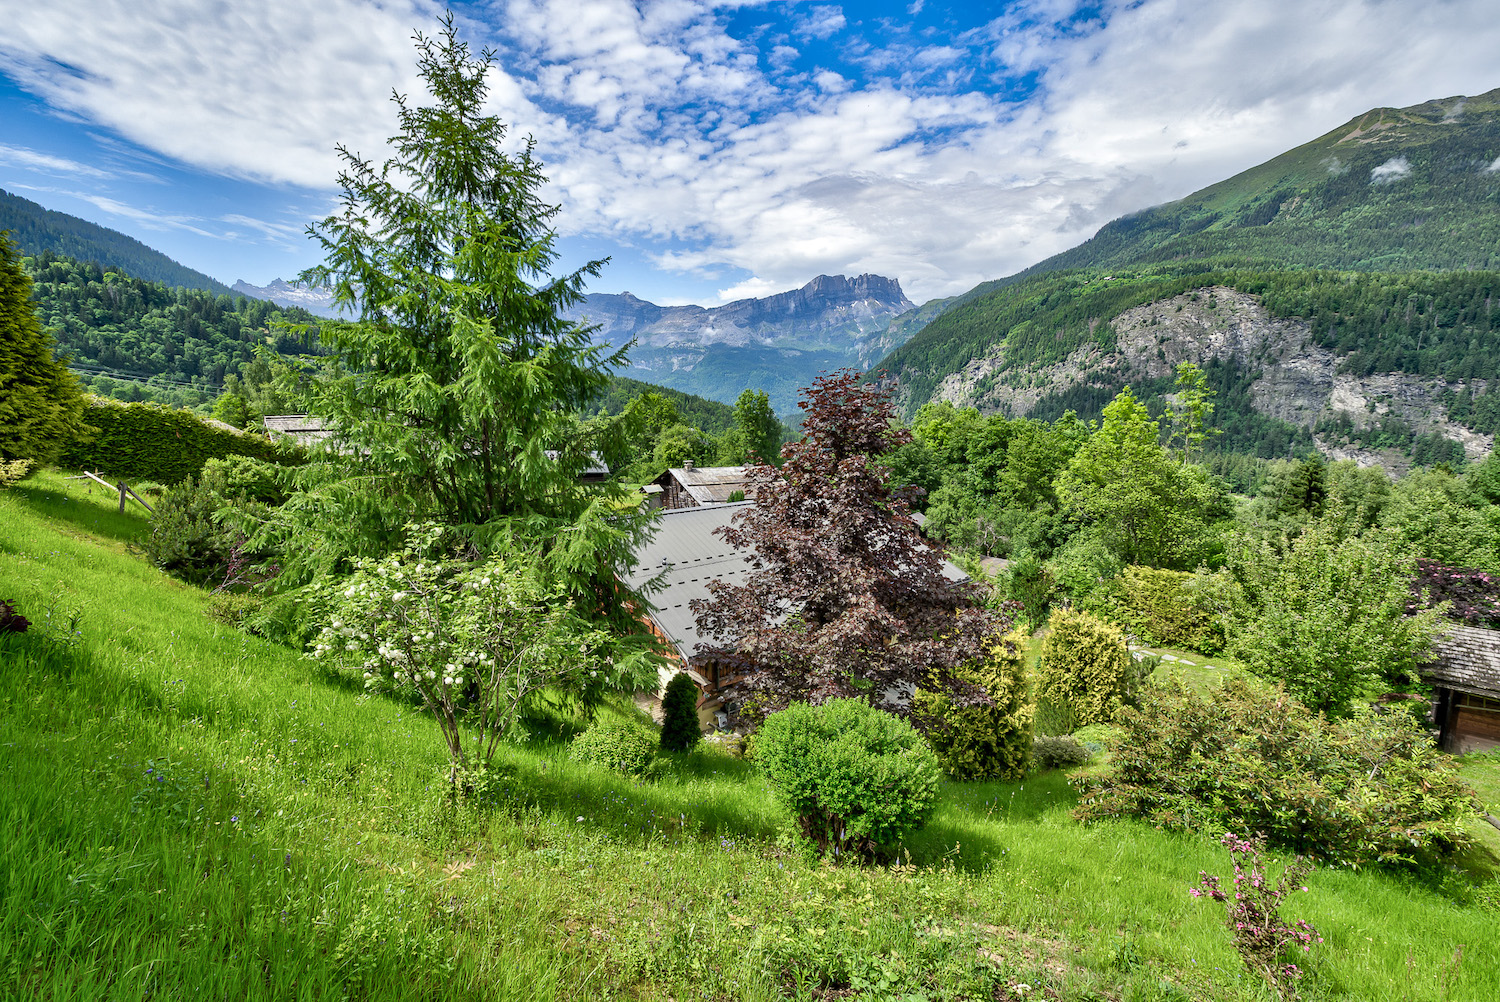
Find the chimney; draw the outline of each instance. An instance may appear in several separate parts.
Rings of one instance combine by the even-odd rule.
[[[689,459],[683,461],[683,468],[685,472],[692,472],[694,469],[694,462]]]

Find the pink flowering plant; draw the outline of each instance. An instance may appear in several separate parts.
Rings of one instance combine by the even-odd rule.
[[[1291,889],[1308,890],[1303,882],[1311,868],[1311,862],[1299,855],[1284,868],[1278,880],[1272,884],[1261,861],[1262,840],[1244,838],[1228,832],[1220,841],[1231,853],[1234,868],[1233,891],[1222,888],[1218,877],[1200,870],[1200,885],[1189,890],[1194,897],[1207,897],[1225,904],[1227,925],[1233,933],[1234,944],[1246,966],[1263,977],[1280,998],[1296,998],[1296,984],[1304,972],[1296,961],[1299,952],[1306,954],[1313,943],[1322,943],[1322,938],[1305,919],[1289,924],[1279,914],[1280,906]]]
[[[366,690],[419,699],[437,721],[451,759],[450,780],[460,791],[487,769],[499,742],[508,736],[528,702],[544,690],[558,691],[592,704],[607,691],[631,691],[656,682],[655,660],[647,648],[629,643],[577,615],[562,586],[551,582],[520,556],[503,554],[473,560],[441,555],[444,530],[436,525],[409,526],[409,543],[403,550],[383,559],[357,562],[354,575],[319,587],[323,624],[311,647],[311,656],[338,669],[362,674]]]

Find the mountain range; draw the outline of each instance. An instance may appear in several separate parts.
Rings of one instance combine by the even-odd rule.
[[[935,317],[878,364],[893,376],[908,414],[927,401],[946,401],[1019,416],[1054,417],[1069,409],[1091,418],[1126,384],[1161,408],[1171,391],[1170,367],[1180,361],[1207,363],[1220,398],[1220,418],[1232,426],[1222,445],[1267,456],[1310,449],[1399,468],[1412,460],[1476,458],[1492,447],[1500,405],[1500,374],[1491,360],[1500,347],[1500,134],[1500,89],[1474,97],[1453,97],[1402,109],[1376,108],[1302,146],[1175,202],[1114,220],[1088,241],[1012,276],[982,284],[959,298],[925,306]]]
[[[961,295],[914,306],[893,278],[819,276],[798,290],[716,307],[655,305],[628,294],[590,294],[568,314],[597,327],[596,337],[616,347],[634,341],[625,375],[729,403],[745,388],[765,389],[782,418],[795,418],[797,392],[820,372],[846,367],[886,369],[908,414],[931,400],[1044,419],[1072,410],[1090,419],[1126,384],[1159,410],[1171,395],[1171,367],[1182,360],[1203,364],[1218,395],[1223,448],[1272,456],[1310,449],[1387,465],[1478,457],[1490,448],[1500,423],[1500,98],[1500,90],[1399,108],[1374,108],[1302,146],[1177,201],[1117,219],[1082,244],[1016,274],[986,282]],[[24,254],[57,253],[170,285],[251,296],[329,314],[324,291],[238,282],[232,290],[128,237],[0,191],[0,228],[11,229]],[[157,349],[143,341],[131,349],[144,356]]]
[[[916,308],[893,279],[867,274],[854,277],[820,275],[798,289],[762,298],[740,300],[718,307],[658,306],[629,294],[591,294],[565,314],[571,319],[596,325],[595,337],[617,347],[634,342],[623,375],[730,403],[746,388],[766,390],[777,413],[784,418],[795,416],[798,391],[822,372],[847,367],[864,369],[897,345],[890,334],[891,320]]]

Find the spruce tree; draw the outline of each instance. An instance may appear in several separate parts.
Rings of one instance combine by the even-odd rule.
[[[82,420],[83,402],[77,380],[62,362],[55,357],[53,336],[42,327],[31,299],[32,281],[23,268],[7,231],[0,231],[0,460],[29,459],[42,464],[53,462],[70,439],[86,430]]]
[[[663,698],[663,721],[660,740],[662,749],[668,751],[688,751],[701,739],[701,731],[697,711],[698,687],[686,672],[679,672],[668,682]]]

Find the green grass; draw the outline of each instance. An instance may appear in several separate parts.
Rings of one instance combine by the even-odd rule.
[[[0,998],[720,999],[817,998],[825,987],[850,986],[857,998],[1019,998],[1018,984],[1060,999],[1264,998],[1242,970],[1216,907],[1187,896],[1200,869],[1224,874],[1228,856],[1208,838],[1169,835],[1132,822],[1081,827],[1069,816],[1075,797],[1059,773],[1012,784],[947,784],[931,823],[910,840],[900,866],[859,870],[818,865],[780,835],[782,819],[754,766],[707,749],[671,761],[660,778],[642,784],[570,762],[557,728],[539,722],[532,742],[501,749],[506,775],[484,810],[450,807],[442,797],[444,756],[434,724],[414,707],[366,696],[284,648],[238,632],[207,617],[208,595],[165,578],[122,546],[145,522],[114,511],[116,500],[49,475],[0,495],[0,591],[39,625],[0,647]],[[1487,999],[1500,997],[1497,913],[1427,879],[1380,872],[1318,871],[1287,910],[1314,923],[1328,941],[1314,952],[1309,996],[1332,999]],[[1494,758],[1471,765],[1476,784],[1500,774]]]

